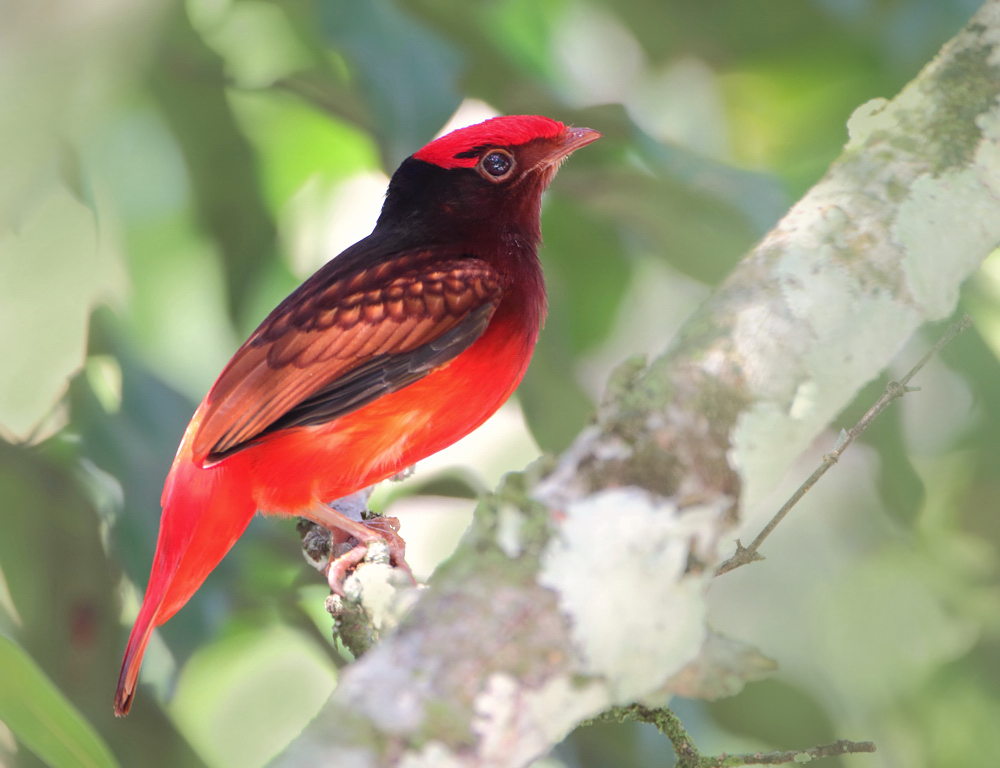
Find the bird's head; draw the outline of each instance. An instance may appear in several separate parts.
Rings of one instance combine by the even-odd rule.
[[[540,239],[539,216],[541,195],[552,179],[561,163],[574,151],[600,138],[601,134],[591,129],[567,127],[562,123],[542,116],[503,116],[453,131],[431,142],[402,163],[392,177],[378,227],[406,231],[419,238],[428,237],[438,241],[521,238],[533,245]]]

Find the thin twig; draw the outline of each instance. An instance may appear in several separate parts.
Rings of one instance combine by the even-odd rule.
[[[890,381],[881,397],[850,430],[842,430],[833,451],[825,455],[821,464],[792,495],[747,548],[737,539],[737,551],[718,568],[716,575],[721,575],[752,562],[764,559],[758,552],[760,546],[796,504],[832,466],[836,464],[843,453],[885,408],[896,400],[917,389],[907,386],[910,380],[936,355],[953,339],[973,324],[971,318],[967,314],[950,326],[938,341],[900,381]]]
[[[839,740],[832,743],[802,750],[781,751],[723,756],[708,764],[714,768],[728,768],[732,766],[757,765],[774,765],[794,762],[801,763],[825,757],[834,757],[847,754],[866,753],[874,753],[876,749],[874,742],[853,742],[846,740]]]
[[[807,762],[814,759],[860,753],[874,753],[876,749],[874,742],[854,742],[842,740],[808,749],[713,756],[702,755],[695,746],[684,726],[674,712],[668,708],[654,709],[636,704],[625,707],[615,707],[592,721],[624,720],[629,719],[652,724],[670,740],[677,759],[677,768],[733,768],[737,766],[762,765],[775,765],[796,762]]]

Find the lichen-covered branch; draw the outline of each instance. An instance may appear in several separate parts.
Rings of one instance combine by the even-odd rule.
[[[473,524],[452,558],[441,567],[401,627],[344,672],[330,702],[278,764],[298,765],[521,768],[545,753],[578,723],[615,705],[663,706],[673,693],[710,697],[729,694],[770,667],[758,652],[709,632],[705,622],[705,588],[728,553],[741,510],[770,490],[794,460],[923,323],[945,319],[955,311],[960,285],[1000,241],[1000,0],[991,0],[894,101],[876,100],[857,109],[848,126],[850,141],[825,176],[744,259],[716,294],[687,323],[673,347],[652,363],[630,360],[613,375],[596,420],[558,460],[540,462],[508,478],[496,493],[480,502]]]

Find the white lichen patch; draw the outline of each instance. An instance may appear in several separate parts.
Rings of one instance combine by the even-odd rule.
[[[846,271],[817,243],[798,243],[792,238],[775,268],[782,281],[782,296],[787,317],[795,319],[795,332],[786,332],[770,343],[755,339],[750,326],[760,322],[761,306],[746,310],[753,318],[738,322],[734,342],[741,356],[751,355],[760,369],[774,371],[774,376],[750,380],[757,402],[741,415],[732,436],[731,462],[743,475],[743,508],[753,507],[779,481],[790,465],[863,384],[875,377],[920,323],[920,314],[912,307],[897,301],[887,292],[864,292]]]
[[[789,409],[789,416],[793,419],[797,420],[805,418],[815,409],[818,392],[818,386],[816,382],[812,380],[808,380],[800,383],[797,389],[791,406]]]
[[[546,754],[552,746],[562,740],[577,723],[606,709],[610,702],[606,687],[595,681],[582,687],[577,686],[566,676],[557,676],[538,689],[524,688],[512,674],[494,673],[488,678],[484,689],[475,699],[472,732],[477,735],[477,765],[486,768],[519,768]]]
[[[902,125],[902,117],[911,110],[918,114],[926,109],[926,97],[919,83],[915,81],[910,84],[890,102],[883,98],[875,98],[857,107],[848,120],[847,127],[849,139],[844,152],[859,148],[876,133],[898,135],[906,130]]]
[[[402,571],[382,562],[371,562],[359,566],[353,574],[346,579],[343,586],[346,598],[361,606],[369,618],[374,629],[384,637],[385,633],[394,630],[415,602],[417,590],[410,586],[409,579]]]
[[[502,503],[499,507],[497,515],[497,528],[496,537],[497,545],[506,556],[512,559],[519,557],[522,551],[521,538],[521,530],[525,521],[525,516],[515,505],[508,503]]]
[[[860,146],[874,130],[887,128],[884,112],[890,102],[886,98],[876,97],[862,104],[855,109],[848,120],[847,125],[849,140],[846,146],[848,149]]]
[[[901,206],[893,231],[893,238],[905,248],[904,270],[912,293],[923,309],[927,319],[935,320],[948,316],[956,305],[962,281],[979,266],[1000,241],[1000,146],[995,138],[1000,131],[999,112],[995,109],[980,116],[977,122],[984,135],[977,150],[974,162],[967,168],[934,176],[925,174],[912,185],[909,197]]]
[[[606,490],[566,506],[565,519],[544,552],[538,582],[558,592],[560,608],[572,619],[572,637],[583,662],[580,672],[605,679],[613,702],[631,702],[657,689],[699,652],[705,637],[703,591],[708,575],[685,574],[691,548],[714,550],[721,523],[722,508],[680,512],[675,505],[634,487]]]
[[[430,741],[418,752],[409,751],[402,758],[398,764],[399,768],[468,768],[470,763],[460,759],[445,745],[438,741]]]
[[[571,445],[562,455],[556,468],[541,482],[537,486],[532,494],[534,498],[554,510],[561,510],[572,500],[582,498],[586,493],[586,483],[577,472],[577,468],[583,459],[601,451],[601,443],[607,439],[602,433],[599,427],[591,425],[583,429]]]

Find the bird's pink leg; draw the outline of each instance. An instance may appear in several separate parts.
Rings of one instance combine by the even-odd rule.
[[[368,545],[376,541],[383,541],[388,545],[391,562],[406,571],[413,581],[412,572],[405,560],[405,541],[398,535],[399,523],[397,518],[376,517],[366,521],[355,520],[334,508],[323,503],[316,503],[307,510],[299,511],[298,515],[330,530],[338,530],[348,534],[362,544],[331,560],[327,573],[331,589],[343,597],[342,582],[348,572],[362,562],[367,553]]]

